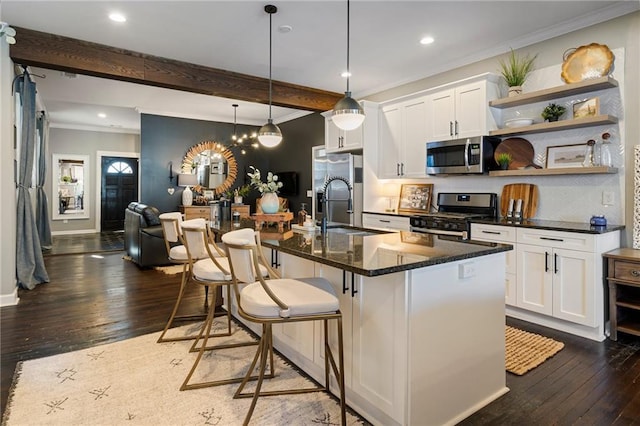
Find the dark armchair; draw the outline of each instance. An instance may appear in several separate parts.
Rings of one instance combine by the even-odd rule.
[[[136,202],[131,202],[125,210],[125,231],[124,240],[125,250],[128,256],[141,267],[146,267],[164,265],[170,264],[167,255],[162,228],[159,218],[159,211],[154,207]]]

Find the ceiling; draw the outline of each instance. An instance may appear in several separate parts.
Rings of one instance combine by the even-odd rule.
[[[640,8],[639,1],[378,1],[352,0],[350,7],[350,87],[354,97],[358,98],[455,68],[636,11]],[[12,25],[191,63],[267,78],[269,74],[269,15],[263,11],[267,1],[54,1],[0,0],[0,19]],[[268,106],[80,75],[71,76],[55,71],[32,68],[33,73],[47,77],[36,79],[38,91],[54,127],[130,132],[139,132],[139,112],[225,122],[234,121],[233,103],[238,103],[237,120],[238,124],[263,125],[268,117]],[[281,0],[272,2],[279,10],[273,17],[272,79],[335,92],[345,92],[346,80],[339,75],[346,69],[346,1]],[[273,106],[272,114],[276,124],[306,113]],[[126,23],[114,23],[107,18],[114,10],[127,16]],[[428,35],[436,39],[432,45],[420,45],[419,40]],[[98,118],[98,112],[106,113],[107,118]]]

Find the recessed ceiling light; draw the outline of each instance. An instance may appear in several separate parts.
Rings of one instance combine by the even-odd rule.
[[[341,73],[341,77],[345,78],[350,77],[353,75],[350,72],[346,71],[345,71]]]
[[[282,26],[278,27],[279,32],[284,33],[288,33],[292,31],[292,26],[288,25],[280,25]]]
[[[126,22],[126,17],[119,13],[115,12],[110,14],[109,15],[109,19],[110,19],[115,22],[121,23]]]
[[[425,37],[424,37],[420,40],[420,44],[426,45],[431,44],[435,41],[433,37],[427,36]]]
[[[98,115],[97,113],[98,117],[102,118],[106,118],[108,116],[104,113],[98,113]]]

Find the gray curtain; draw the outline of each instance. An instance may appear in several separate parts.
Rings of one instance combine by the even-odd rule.
[[[16,90],[20,93],[22,118],[20,147],[17,204],[17,223],[16,236],[17,240],[16,255],[16,271],[18,284],[24,288],[32,289],[41,283],[48,282],[49,278],[45,267],[37,228],[35,222],[29,190],[32,184],[32,175],[34,163],[36,115],[35,108],[35,102],[36,86],[26,71],[16,79]]]
[[[43,110],[38,116],[37,121],[37,129],[40,136],[39,141],[37,178],[36,209],[36,223],[41,247],[49,250],[52,246],[52,241],[48,209],[48,202],[44,187],[46,176],[46,166],[48,134],[49,127],[47,119]]]

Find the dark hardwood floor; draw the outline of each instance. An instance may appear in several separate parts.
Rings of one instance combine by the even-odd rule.
[[[124,252],[106,252],[102,253],[47,256],[45,260],[51,281],[31,291],[20,290],[20,305],[0,308],[1,340],[1,408],[4,413],[16,364],[20,361],[48,356],[162,330],[176,297],[179,276],[166,275],[154,270],[141,270],[133,263],[122,259]],[[640,425],[640,340],[622,335],[620,341],[595,342],[515,320],[507,320],[509,324],[565,342],[565,348],[549,361],[523,376],[507,375],[507,384],[511,391],[464,421],[462,425],[610,425]],[[202,311],[203,294],[200,288],[191,285],[185,310]]]

